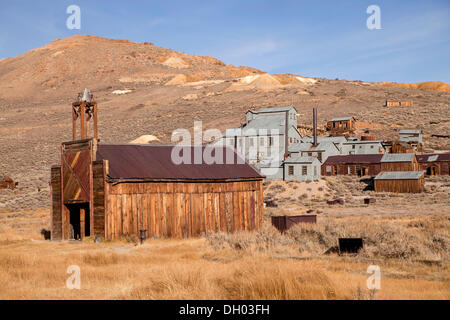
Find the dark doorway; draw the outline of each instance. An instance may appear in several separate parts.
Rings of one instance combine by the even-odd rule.
[[[436,175],[436,168],[434,167],[428,167],[427,170],[427,175]]]
[[[79,203],[75,204],[66,204],[66,206],[69,210],[70,218],[70,239],[75,240],[80,240],[86,237],[90,236],[90,216],[89,203]]]

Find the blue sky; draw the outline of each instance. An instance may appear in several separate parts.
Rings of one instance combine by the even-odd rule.
[[[0,58],[17,56],[31,49],[42,46],[57,38],[62,38],[77,34],[89,34],[111,38],[126,39],[138,42],[149,41],[161,46],[192,54],[213,56],[227,63],[250,66],[272,73],[294,73],[306,76],[372,81],[418,82],[430,80],[450,82],[450,0],[421,1],[411,0],[381,1],[377,0],[303,1],[228,0],[180,1],[146,1],[142,0],[122,1],[63,0],[13,1],[0,0]],[[81,30],[70,30],[66,28],[67,13],[66,8],[73,3],[81,8]],[[366,27],[367,7],[374,4],[381,8],[381,30],[370,30]]]

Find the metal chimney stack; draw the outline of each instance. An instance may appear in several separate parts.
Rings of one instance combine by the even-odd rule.
[[[317,146],[318,145],[317,140],[317,108],[313,108],[313,146]]]

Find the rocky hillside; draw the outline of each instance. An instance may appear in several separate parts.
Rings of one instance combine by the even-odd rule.
[[[203,120],[203,129],[214,128],[222,130],[240,125],[244,120],[245,113],[249,108],[294,105],[298,111],[300,124],[310,125],[312,121],[312,107],[318,107],[319,124],[324,125],[331,117],[353,115],[358,119],[357,136],[368,130],[379,139],[394,139],[402,128],[417,128],[423,131],[426,151],[450,150],[450,139],[435,136],[450,135],[450,92],[422,90],[415,87],[393,87],[359,81],[333,80],[317,78],[307,78],[294,74],[269,74],[252,68],[227,65],[215,58],[194,56],[159,47],[149,43],[139,43],[88,36],[76,36],[65,39],[56,40],[44,47],[32,50],[18,57],[0,60],[0,176],[7,175],[20,183],[16,191],[0,190],[0,210],[15,210],[48,206],[48,191],[49,169],[52,164],[58,164],[60,142],[71,140],[71,104],[85,87],[91,90],[99,104],[99,135],[103,142],[125,142],[145,140],[170,144],[173,130],[184,128],[192,130],[194,121]],[[413,101],[413,107],[384,107],[385,100],[402,101]]]

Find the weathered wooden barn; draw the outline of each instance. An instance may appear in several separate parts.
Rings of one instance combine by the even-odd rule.
[[[417,155],[417,159],[419,164],[419,169],[425,171],[426,175],[450,175],[450,153],[446,153],[442,154],[429,154]]]
[[[374,178],[374,188],[375,192],[385,192],[408,193],[418,193],[424,191],[424,171],[389,171],[387,172],[382,172]]]
[[[330,134],[334,136],[347,135],[354,132],[355,128],[355,123],[356,121],[354,117],[340,117],[338,118],[334,118],[328,121],[327,124],[326,128],[330,133]]]
[[[328,157],[326,161],[322,164],[321,168],[321,172],[322,176],[345,175],[372,176],[377,175],[381,170],[381,166],[380,162],[383,156],[382,154],[359,154],[357,155],[342,155],[332,156]]]
[[[52,239],[80,239],[91,235],[112,239],[129,236],[138,236],[141,230],[147,230],[147,237],[191,237],[218,231],[229,232],[257,229],[261,224],[263,217],[263,205],[262,176],[252,167],[245,163],[240,164],[236,154],[232,149],[224,147],[221,153],[225,156],[231,149],[234,159],[233,164],[220,164],[174,164],[170,157],[174,146],[96,144],[95,139],[62,143],[61,166],[52,166]],[[194,154],[194,147],[187,147],[187,152]],[[219,147],[215,147],[213,152],[219,152]]]
[[[381,159],[381,171],[418,171],[419,167],[417,159],[415,153],[406,153],[402,154],[402,153],[393,154],[385,153]]]
[[[255,229],[261,226],[263,218],[263,196],[262,181],[264,177],[237,154],[233,148],[205,146],[180,146],[121,144],[99,144],[97,137],[97,105],[87,89],[73,105],[73,141],[62,143],[60,164],[51,167],[51,239],[82,239],[89,236],[102,237],[106,239],[140,236],[141,232],[148,237],[193,237],[217,231],[230,232]],[[89,138],[89,121],[94,119],[93,134],[94,138]],[[77,138],[76,129],[78,119],[81,123],[81,139]]]

